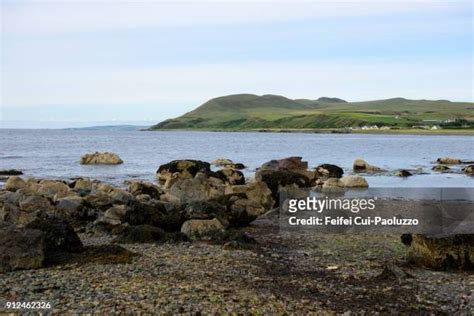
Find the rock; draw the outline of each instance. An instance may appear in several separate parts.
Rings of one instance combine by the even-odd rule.
[[[322,186],[322,192],[339,192],[343,191],[344,185],[344,184],[341,179],[335,178],[330,178],[326,180]]]
[[[343,169],[335,165],[329,164],[323,164],[318,166],[317,166],[315,170],[316,172],[316,176],[319,178],[341,178],[344,172]]]
[[[474,270],[474,235],[455,235],[438,237],[413,234],[408,253],[408,260],[413,263],[425,266],[437,270]]]
[[[261,214],[273,208],[275,202],[273,198],[272,192],[269,188],[264,182],[260,181],[253,181],[243,185],[227,186],[225,190],[225,195],[230,195],[243,194],[245,198],[251,201],[260,206],[262,210]]]
[[[463,168],[462,169],[463,172],[469,175],[474,175],[474,165],[470,165],[466,166]]]
[[[152,183],[139,181],[134,181],[129,184],[128,190],[135,196],[139,195],[144,194],[148,195],[150,198],[155,199],[160,199],[160,196],[165,193],[162,189]]]
[[[256,172],[255,179],[258,181],[264,182],[268,187],[271,190],[273,199],[278,206],[279,204],[280,200],[279,191],[280,186],[285,186],[295,184],[300,187],[311,187],[311,183],[310,179],[306,176],[300,173],[288,170],[282,170],[276,171],[263,169]]]
[[[403,169],[399,170],[398,169],[395,173],[395,176],[404,177],[408,177],[413,175],[412,173],[407,170]]]
[[[124,219],[127,209],[125,205],[115,205],[107,210],[103,215],[94,222],[95,225],[101,225],[106,227],[109,229],[111,229],[116,226],[121,225]]]
[[[350,188],[366,188],[369,186],[367,181],[364,177],[356,175],[348,175],[350,176],[345,176],[340,179],[341,183],[342,183],[343,187]]]
[[[113,165],[117,164],[121,164],[124,162],[123,161],[117,154],[108,152],[94,152],[96,153],[86,154],[80,158],[80,163],[83,164],[111,164]]]
[[[59,252],[79,252],[83,250],[83,246],[81,241],[71,225],[64,219],[56,215],[44,213],[39,213],[35,220],[26,225],[26,229],[34,229],[42,231],[44,235],[45,256]]]
[[[219,203],[215,201],[194,201],[189,203],[185,206],[183,215],[185,220],[198,219],[207,219],[220,218],[224,219],[226,215],[226,210],[227,212],[226,206]]]
[[[168,188],[172,186],[172,180],[193,179],[198,172],[208,174],[211,172],[210,168],[210,164],[206,162],[197,160],[175,160],[160,166],[157,171],[157,177],[159,184],[165,188]]]
[[[91,190],[92,192],[93,185],[92,181],[90,179],[86,178],[79,178],[73,182],[73,188],[78,191],[84,191],[90,193]]]
[[[362,159],[356,159],[353,164],[353,170],[356,172],[373,172],[382,171],[382,169],[378,167],[368,164],[367,162]]]
[[[100,192],[102,193],[88,195],[83,198],[84,202],[85,201],[86,205],[95,210],[100,210],[104,211],[111,207],[113,203],[113,199],[108,195],[104,193]]]
[[[163,199],[167,199],[168,195],[175,197],[175,199],[171,198],[167,200],[178,200],[182,203],[187,203],[193,201],[198,201],[214,199],[223,196],[225,187],[224,182],[220,179],[212,177],[208,177],[203,173],[199,173],[193,178],[179,180],[173,184],[165,195],[160,198]]]
[[[222,159],[217,159],[212,161],[211,164],[215,166],[224,166],[234,164],[234,162],[232,160],[228,159],[220,158]]]
[[[153,200],[148,203],[143,203],[136,201],[132,201],[126,211],[123,221],[131,225],[150,225],[162,228],[167,231],[179,231],[184,220],[183,211],[177,206],[160,201]]]
[[[0,175],[3,176],[13,176],[22,175],[23,173],[22,171],[14,169],[10,169],[8,170],[0,170]]]
[[[107,194],[111,197],[113,205],[114,204],[128,204],[134,197],[131,193],[124,190],[117,188],[115,188]]]
[[[278,160],[272,160],[265,163],[259,168],[262,170],[271,170],[275,171],[284,170],[289,170],[293,171],[298,170],[307,170],[308,168],[308,164],[307,162],[302,160],[302,157],[294,156],[295,157],[290,157]]]
[[[47,198],[37,195],[32,195],[20,200],[19,205],[22,211],[28,212],[32,212],[40,210],[50,211],[53,210],[53,206]]]
[[[433,165],[432,170],[437,171],[446,171],[451,170],[448,166],[439,164],[439,165],[434,166]]]
[[[57,194],[62,194],[64,197],[69,190],[69,187],[64,183],[59,181],[47,180],[42,180],[39,184],[39,186],[37,190],[37,193],[41,195],[47,197],[52,198]]]
[[[463,162],[459,159],[450,157],[441,157],[436,160],[438,164],[460,164]]]
[[[81,197],[75,196],[71,196],[73,197],[66,197],[58,199],[55,206],[57,210],[64,212],[74,217],[77,217],[74,215],[82,213],[82,210],[84,206],[84,201]]]
[[[9,177],[5,185],[5,190],[11,191],[14,192],[20,189],[26,188],[27,187],[27,183],[24,180],[17,176],[13,176]]]
[[[183,223],[180,231],[192,240],[197,240],[204,239],[206,240],[221,239],[225,232],[224,227],[218,219],[215,218],[210,220],[189,220]]]
[[[136,226],[126,226],[118,235],[112,242],[119,243],[150,243],[175,242],[181,242],[189,240],[183,233],[179,232],[167,232],[157,227],[148,225],[140,225]]]
[[[215,177],[225,182],[223,183],[234,185],[240,185],[245,184],[245,178],[242,172],[234,169],[228,168],[226,168],[212,173],[210,177]]]
[[[41,231],[32,229],[22,229],[11,226],[4,226],[0,226],[0,273],[21,269],[34,269],[42,267],[45,258],[44,251],[43,234]]]

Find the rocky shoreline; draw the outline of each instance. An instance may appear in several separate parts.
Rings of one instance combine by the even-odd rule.
[[[301,312],[362,313],[424,312],[446,314],[474,311],[473,278],[463,270],[471,270],[474,256],[474,243],[470,234],[465,240],[453,235],[433,240],[424,236],[376,235],[359,234],[355,235],[305,234],[289,237],[279,231],[278,212],[281,190],[311,189],[326,192],[368,187],[367,181],[359,173],[383,172],[380,168],[361,160],[354,161],[354,175],[344,176],[343,170],[336,165],[324,164],[310,170],[300,156],[266,162],[258,170],[253,180],[246,179],[240,170],[246,166],[223,159],[212,162],[221,169],[213,171],[210,163],[196,160],[176,160],[159,167],[156,174],[158,184],[138,181],[128,182],[126,188],[115,187],[106,183],[85,178],[69,180],[24,179],[14,175],[9,176],[4,189],[0,190],[0,289],[0,311],[5,311],[3,301],[51,301],[55,313],[113,312],[214,313],[297,313]],[[439,165],[458,164],[464,162],[449,158],[440,158]],[[414,251],[423,258],[408,262],[407,255]],[[457,272],[434,272],[425,267],[441,270],[448,268]],[[466,175],[473,171],[472,165],[466,164]],[[410,176],[406,169],[397,176]],[[93,160],[103,163],[100,157]]]

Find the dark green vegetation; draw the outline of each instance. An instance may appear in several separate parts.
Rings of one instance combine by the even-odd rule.
[[[194,110],[174,119],[169,119],[151,127],[151,130],[181,129],[228,130],[277,129],[316,129],[358,127],[369,125],[385,126],[402,129],[417,127],[430,127],[434,125],[458,129],[474,128],[474,103],[462,102],[452,102],[445,100],[432,101],[428,100],[411,100],[400,98],[361,102],[347,102],[341,99],[323,97],[316,100],[300,99],[293,100],[282,96],[272,95],[259,96],[250,94],[238,94],[211,99]]]

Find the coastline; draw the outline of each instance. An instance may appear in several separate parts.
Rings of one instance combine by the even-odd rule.
[[[235,132],[250,133],[254,132],[263,133],[292,133],[315,134],[357,134],[390,135],[412,135],[435,136],[474,136],[474,129],[455,129],[435,130],[413,129],[373,130],[359,130],[335,129],[142,129],[138,131],[161,132],[177,132],[181,131],[192,132],[229,132],[233,133]]]

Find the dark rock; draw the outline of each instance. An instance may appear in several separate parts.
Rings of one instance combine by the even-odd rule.
[[[437,270],[463,270],[470,271],[474,270],[474,234],[470,234],[445,236],[430,236],[413,234],[408,253],[408,260],[413,263]]]
[[[131,183],[130,183],[128,188],[129,188],[130,193],[134,195],[135,196],[143,194],[145,194],[149,196],[153,199],[159,199],[162,194],[164,193],[162,189],[155,185],[151,183],[147,182],[141,182],[135,181]]]
[[[37,218],[25,226],[28,229],[36,229],[42,231],[44,234],[44,243],[46,256],[59,251],[72,252],[79,252],[83,250],[83,246],[81,241],[72,227],[65,219],[55,215],[54,215],[41,212],[37,214]]]
[[[175,160],[160,166],[157,171],[157,178],[160,184],[165,187],[169,187],[168,182],[172,179],[173,175],[177,174],[177,177],[181,179],[187,179],[192,178],[199,172],[207,174],[211,173],[210,164],[207,162],[196,160]]]
[[[11,176],[22,175],[23,173],[22,171],[14,169],[10,169],[8,170],[0,170],[0,175],[3,176]]]
[[[407,170],[403,169],[399,170],[395,172],[395,176],[404,177],[408,177],[413,175],[412,173]]]
[[[307,162],[302,160],[302,157],[294,156],[296,157],[290,157],[278,160],[272,160],[265,163],[260,167],[260,170],[272,170],[276,171],[283,170],[307,170],[308,168],[308,164]]]
[[[183,211],[176,206],[160,201],[153,200],[149,203],[144,203],[136,201],[132,201],[124,217],[124,222],[125,222],[131,225],[149,225],[159,227],[167,231],[179,231],[184,220]]]
[[[226,211],[227,211],[226,206],[219,203],[215,201],[195,201],[187,204],[184,209],[184,220],[197,219],[211,219],[216,217],[221,218],[225,217]]]
[[[311,183],[310,179],[306,176],[297,172],[286,170],[287,171],[279,170],[281,171],[266,170],[262,169],[262,170],[257,171],[255,178],[259,181],[264,182],[272,192],[272,196],[277,205],[279,205],[279,187],[288,185],[295,184],[299,187],[311,187]]]
[[[0,228],[0,273],[2,273],[19,269],[34,269],[42,267],[45,258],[44,251],[43,233],[41,231],[32,229],[21,229],[11,226],[2,225]]]
[[[234,185],[241,185],[245,184],[245,178],[242,172],[240,171],[229,168],[224,168],[226,169],[219,170],[210,174],[210,176],[215,177],[222,180],[224,183]]]
[[[432,170],[437,171],[446,171],[451,170],[448,166],[444,165],[440,165],[442,164],[434,166],[433,165]]]
[[[470,175],[474,175],[474,163],[473,165],[469,165],[462,168],[462,171],[467,174]]]
[[[154,226],[148,225],[139,225],[135,226],[127,226],[114,240],[114,242],[119,243],[151,243],[171,241],[186,241],[187,239],[185,235],[178,232],[170,233],[166,232],[162,229]]]
[[[341,178],[344,173],[343,169],[335,165],[329,164],[323,164],[316,167],[316,176],[319,178]]]

